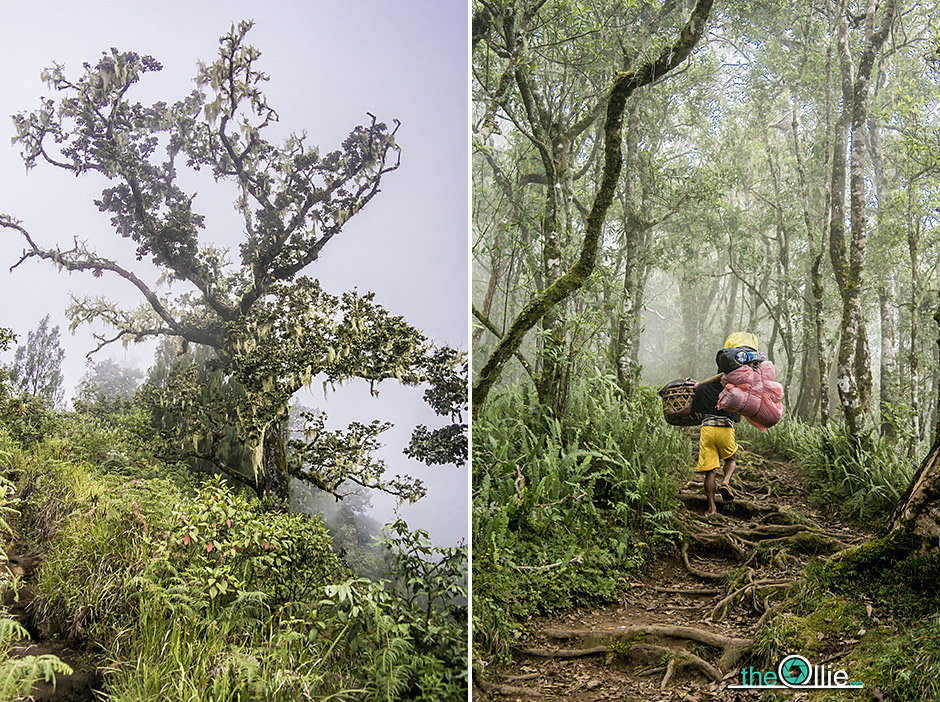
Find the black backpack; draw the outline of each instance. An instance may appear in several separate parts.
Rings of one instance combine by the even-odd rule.
[[[766,360],[766,356],[762,353],[748,347],[734,347],[721,349],[717,352],[716,359],[716,363],[719,371],[723,373],[729,373],[744,365],[756,365],[762,361]]]

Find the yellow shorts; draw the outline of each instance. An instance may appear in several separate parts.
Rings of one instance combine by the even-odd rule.
[[[709,426],[701,426],[698,463],[695,470],[699,472],[706,472],[718,468],[722,461],[733,456],[737,450],[734,427]]]

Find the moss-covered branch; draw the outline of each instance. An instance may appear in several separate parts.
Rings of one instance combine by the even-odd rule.
[[[604,163],[601,180],[586,222],[585,232],[578,258],[571,268],[529,301],[515,319],[484,365],[474,386],[472,396],[474,406],[479,408],[484,404],[491,388],[498,379],[505,364],[520,346],[525,335],[557,304],[568,297],[582,286],[594,268],[606,214],[612,202],[622,163],[621,134],[626,100],[636,89],[659,79],[686,59],[703,34],[713,0],[699,0],[674,44],[666,49],[655,59],[633,70],[619,74],[609,90],[604,128]]]

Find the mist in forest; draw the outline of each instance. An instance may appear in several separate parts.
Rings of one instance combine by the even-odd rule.
[[[826,655],[878,698],[935,699],[940,662],[926,642],[936,640],[937,496],[940,492],[940,255],[940,37],[936,2],[834,0],[801,2],[477,1],[473,19],[473,461],[474,642],[481,659],[481,698],[592,693],[598,698],[659,699],[666,695],[737,697],[738,652],[784,677],[786,659]],[[719,654],[700,645],[718,632],[739,637]],[[678,677],[685,661],[715,668]],[[519,660],[551,661],[519,676]]]
[[[931,3],[904,4],[890,23],[865,25],[847,9],[844,16],[820,3],[720,7],[687,62],[651,86],[639,86],[626,98],[622,118],[622,165],[596,246],[590,273],[573,293],[523,320],[523,312],[569,272],[593,243],[589,214],[597,205],[604,168],[604,105],[614,65],[638,66],[669,45],[677,16],[646,2],[628,10],[603,2],[585,13],[560,4],[525,75],[500,83],[504,64],[489,52],[474,65],[474,367],[478,376],[500,346],[498,387],[527,386],[560,417],[580,382],[595,373],[610,375],[626,390],[636,378],[655,386],[678,377],[706,377],[715,373],[714,355],[731,331],[754,331],[784,385],[786,414],[807,421],[845,420],[854,432],[873,425],[923,443],[936,425],[938,385],[937,304],[938,274],[938,142],[940,86]],[[484,19],[479,15],[481,46],[499,47],[506,39]],[[635,36],[635,44],[622,56],[614,36]],[[513,327],[531,331],[505,339]],[[553,149],[541,148],[550,133]]]

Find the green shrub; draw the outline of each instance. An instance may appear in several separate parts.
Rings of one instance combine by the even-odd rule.
[[[33,623],[46,636],[65,637],[88,650],[105,676],[101,699],[128,701],[159,699],[199,702],[266,700],[445,700],[466,698],[466,548],[432,548],[426,532],[411,532],[401,520],[390,526],[384,545],[386,576],[373,581],[355,579],[337,554],[320,517],[264,511],[251,490],[157,460],[147,417],[132,407],[110,414],[58,413],[36,433],[22,437],[0,416],[0,465],[16,483],[0,478],[0,518],[10,517],[4,502],[17,492],[23,497],[15,525],[22,550],[43,557],[31,583]],[[68,668],[53,656],[3,660],[9,642],[26,634],[0,607],[0,699],[14,699],[28,692],[33,683]]]
[[[106,699],[268,700],[297,699],[455,699],[466,695],[466,549],[434,549],[423,532],[411,533],[403,522],[395,523],[386,544],[392,571],[385,581],[356,581],[335,552],[320,518],[264,511],[251,493],[231,490],[220,478],[206,482],[191,498],[173,480],[134,478],[97,469],[79,459],[64,440],[46,440],[26,461],[20,479],[29,494],[18,524],[26,547],[45,555],[33,585],[35,618],[42,632],[92,644],[104,659]]]

